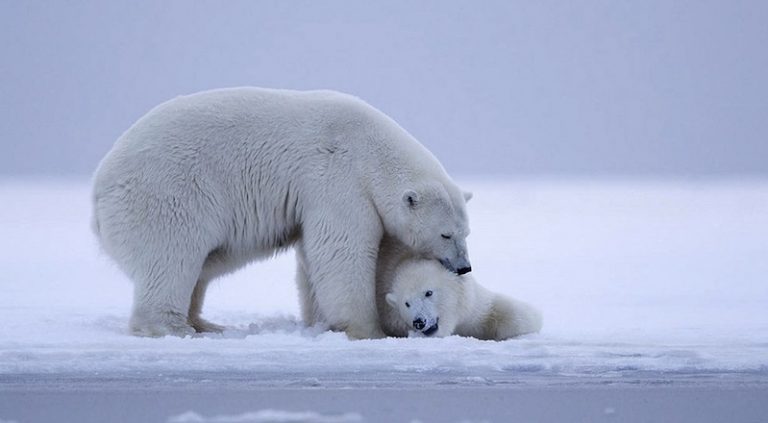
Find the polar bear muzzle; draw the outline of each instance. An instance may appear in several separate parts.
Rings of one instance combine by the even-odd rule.
[[[418,331],[422,334],[426,336],[430,336],[438,331],[439,325],[439,317],[435,319],[435,323],[427,328],[427,321],[422,317],[418,317],[412,321],[412,325],[414,329]]]
[[[470,263],[465,257],[461,257],[454,262],[446,258],[438,260],[445,268],[453,273],[460,275],[463,275],[471,272],[472,268]]]
[[[437,331],[439,327],[439,319],[438,317],[433,325],[421,331],[423,335],[428,336],[430,336],[437,332]]]

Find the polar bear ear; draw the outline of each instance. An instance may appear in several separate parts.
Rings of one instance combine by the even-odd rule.
[[[386,300],[388,304],[394,308],[396,308],[397,304],[397,299],[394,294],[390,293],[387,293],[385,297]]]
[[[473,193],[468,191],[464,191],[463,194],[465,202],[465,203],[472,199],[473,195]]]
[[[410,208],[416,208],[419,204],[421,199],[419,194],[413,190],[409,189],[404,191],[402,198],[403,202]]]

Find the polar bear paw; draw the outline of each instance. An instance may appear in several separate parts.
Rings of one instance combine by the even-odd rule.
[[[225,330],[225,326],[219,325],[198,317],[199,318],[191,319],[190,318],[189,323],[194,329],[198,333],[221,333]]]
[[[141,313],[134,312],[130,324],[130,331],[133,335],[145,337],[153,337],[174,336],[183,337],[195,335],[196,331],[187,321],[186,317],[179,313],[169,312]]]
[[[383,331],[378,327],[354,327],[350,326],[344,331],[350,340],[375,339],[381,339],[386,337]]]

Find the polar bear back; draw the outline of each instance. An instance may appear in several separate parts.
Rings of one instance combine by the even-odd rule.
[[[93,227],[108,252],[112,233],[100,234],[100,220],[117,214],[113,211],[133,207],[152,207],[152,199],[174,198],[183,203],[180,208],[195,211],[178,219],[200,228],[199,238],[205,240],[204,250],[227,244],[230,251],[263,251],[269,255],[273,249],[288,244],[296,237],[303,210],[337,198],[344,198],[354,207],[353,201],[373,201],[378,210],[386,210],[401,197],[392,193],[423,179],[442,181],[453,192],[458,190],[433,155],[390,118],[356,97],[332,91],[291,91],[247,87],[214,90],[175,98],[154,108],[124,133],[101,163],[95,174],[93,194],[95,207]],[[140,187],[147,204],[138,205],[126,199],[126,191]],[[119,227],[137,227],[139,222],[117,222]],[[134,216],[143,215],[142,210],[135,210]]]
[[[298,186],[297,177],[320,183],[329,168],[364,176],[397,172],[398,179],[416,179],[427,176],[449,182],[449,178],[440,164],[430,152],[387,116],[353,96],[332,91],[295,91],[244,87],[208,91],[175,98],[156,107],[139,120],[120,137],[97,171],[95,191],[99,191],[99,182],[113,179],[97,176],[138,177],[161,177],[163,183],[172,183],[199,172],[222,183],[231,183],[240,178],[289,179]],[[329,156],[336,161],[346,161],[348,168],[338,170],[337,166],[329,166]],[[147,167],[148,161],[155,169]],[[391,172],[381,172],[382,167]]]
[[[182,144],[193,149],[210,145],[212,149],[205,151],[225,160],[225,164],[235,170],[243,170],[243,166],[254,167],[274,162],[274,157],[284,158],[286,152],[299,162],[314,161],[317,156],[324,157],[329,149],[360,159],[376,159],[377,165],[389,166],[419,177],[428,176],[449,180],[442,166],[430,152],[388,116],[354,96],[330,90],[300,91],[244,87],[213,90],[175,98],[156,107],[136,123],[125,135],[133,131],[150,131],[153,137],[139,136],[123,142],[143,143],[147,146],[170,143],[180,149]],[[238,165],[232,166],[232,150],[243,152]],[[169,134],[171,139],[156,135]]]

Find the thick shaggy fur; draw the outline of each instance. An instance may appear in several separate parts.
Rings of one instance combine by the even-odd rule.
[[[434,261],[419,259],[406,259],[398,263],[390,275],[380,274],[378,293],[382,327],[386,334],[393,336],[431,336],[440,337],[454,335],[473,337],[484,340],[503,340],[540,330],[542,326],[541,313],[529,304],[491,292],[477,283],[471,275],[458,276],[447,271]]]
[[[382,337],[376,306],[374,277],[380,242],[385,235],[397,239],[416,255],[441,260],[450,270],[469,269],[465,240],[468,229],[463,195],[433,155],[388,117],[355,97],[330,91],[303,92],[252,88],[237,88],[210,91],[177,98],[155,107],[120,137],[95,172],[93,187],[93,227],[103,249],[134,282],[134,302],[130,327],[134,334],[152,336],[170,334],[179,335],[221,329],[200,317],[206,288],[211,280],[255,260],[267,258],[294,245],[298,256],[297,280],[302,296],[302,314],[309,325],[320,320],[354,338]]]

